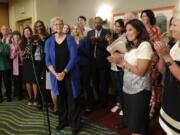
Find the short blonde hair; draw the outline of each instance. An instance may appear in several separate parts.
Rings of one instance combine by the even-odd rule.
[[[58,16],[54,17],[50,20],[50,27],[53,28],[53,26],[55,22],[55,21],[59,21],[63,23],[64,24],[63,20]]]

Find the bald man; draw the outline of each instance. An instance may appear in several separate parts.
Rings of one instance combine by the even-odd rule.
[[[91,48],[92,67],[93,73],[92,72],[93,80],[93,84],[97,94],[98,98],[98,99],[103,107],[105,107],[107,106],[108,88],[108,73],[110,69],[110,65],[106,58],[109,54],[106,49],[108,45],[107,41],[105,40],[105,36],[108,34],[110,34],[110,31],[106,29],[103,28],[103,21],[101,17],[95,17],[94,22],[94,29],[88,32],[87,37],[88,42]]]
[[[124,22],[125,24],[129,21],[133,19],[137,19],[137,13],[135,12],[127,12],[129,13],[125,13],[124,16]]]
[[[3,42],[1,43],[8,44],[9,46],[10,42],[10,37],[8,36],[9,34],[9,30],[10,30],[7,26],[3,25],[1,28],[1,32],[3,36],[1,40]]]

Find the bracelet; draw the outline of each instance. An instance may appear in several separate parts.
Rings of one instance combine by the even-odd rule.
[[[64,71],[61,72],[64,73],[65,75],[68,74]]]
[[[66,75],[68,73],[67,69],[64,69],[63,73],[64,72]]]

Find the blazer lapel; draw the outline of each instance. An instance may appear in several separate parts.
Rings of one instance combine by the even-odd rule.
[[[96,37],[95,36],[95,30],[92,31],[92,36]]]
[[[103,37],[104,35],[104,29],[102,28],[100,35],[100,37]]]

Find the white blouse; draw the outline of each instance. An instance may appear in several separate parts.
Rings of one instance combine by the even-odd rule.
[[[176,42],[176,44],[171,48],[170,52],[170,56],[171,56],[173,60],[178,61],[180,61],[180,41]]]
[[[141,92],[143,90],[148,90],[150,91],[151,89],[150,71],[150,69],[144,76],[140,76],[129,71],[125,69],[124,74],[124,78],[123,91],[128,94],[135,94]],[[136,48],[132,49],[126,53],[125,52],[124,59],[128,64],[135,66],[137,65],[138,59],[142,59],[151,60],[153,53],[153,51],[150,43],[146,41],[144,41]]]

